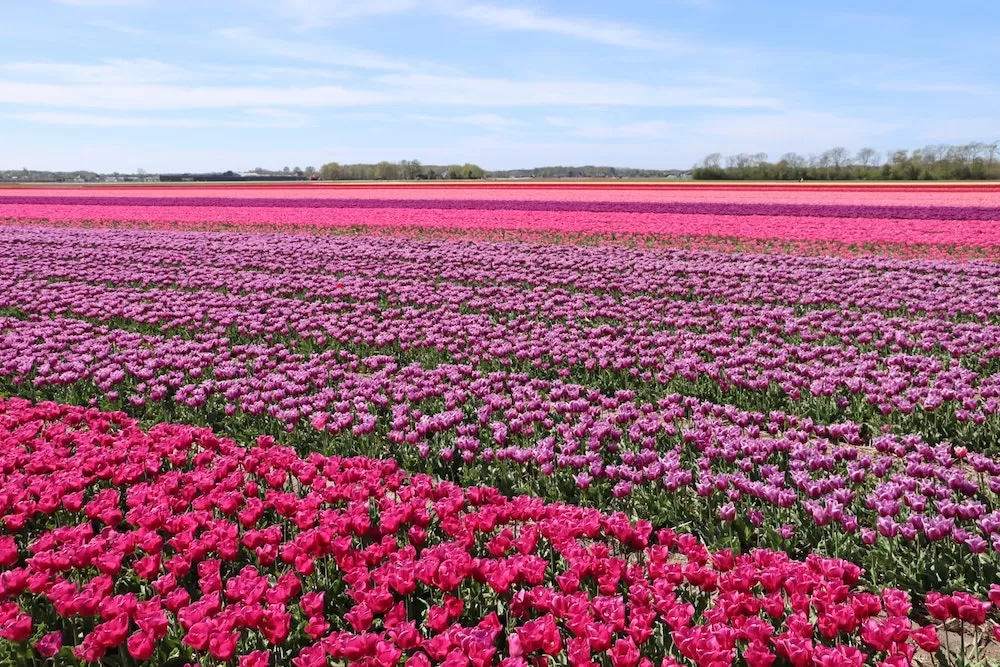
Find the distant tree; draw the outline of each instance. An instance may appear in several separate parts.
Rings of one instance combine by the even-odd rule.
[[[324,164],[320,169],[320,177],[324,180],[340,180],[344,177],[341,174],[341,168],[339,164],[335,162]]]
[[[787,162],[792,168],[805,168],[808,164],[808,160],[806,157],[794,152],[784,153],[781,159]]]
[[[875,149],[868,147],[860,149],[856,157],[857,164],[865,168],[876,166],[879,161],[879,153]]]
[[[422,167],[419,160],[402,160],[400,163],[400,169],[401,175],[404,180],[415,180],[422,174]]]
[[[376,164],[374,168],[374,172],[373,176],[374,180],[398,180],[400,177],[400,170],[399,165],[387,161],[383,161]]]
[[[805,158],[796,153],[786,153],[774,164],[768,162],[765,153],[743,153],[727,156],[724,160],[720,154],[714,153],[695,165],[692,174],[695,179],[728,179],[732,180],[755,179],[771,180],[828,179],[845,179],[858,178],[884,180],[990,179],[1000,178],[1000,142],[975,142],[958,146],[930,145],[918,150],[898,150],[887,153],[884,161],[874,148],[863,148],[853,157],[845,147],[838,147]],[[585,175],[598,176],[603,174],[590,170]]]
[[[836,147],[827,151],[830,163],[834,168],[839,169],[849,166],[851,159],[849,151],[843,147]]]
[[[473,164],[467,163],[463,165],[453,165],[448,167],[447,177],[450,179],[480,179],[485,178],[486,173],[480,166]]]

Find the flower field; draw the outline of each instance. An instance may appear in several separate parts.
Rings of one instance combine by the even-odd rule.
[[[136,187],[80,189],[10,188],[0,193],[0,220],[14,223],[29,220],[106,226],[127,223],[155,228],[278,231],[366,231],[394,236],[418,231],[487,240],[519,238],[536,241],[556,236],[601,243],[616,239],[635,243],[719,249],[719,241],[738,239],[737,250],[792,244],[833,244],[844,254],[856,254],[859,246],[900,257],[997,259],[999,243],[993,227],[1000,216],[1000,189],[987,186],[920,186],[722,187],[714,185],[576,185],[489,184],[476,186],[451,185],[397,186],[294,186],[168,187]]]
[[[1000,378],[1000,188],[984,186],[485,185],[0,188],[0,665],[410,665],[817,666],[933,664],[974,665],[1000,657]]]

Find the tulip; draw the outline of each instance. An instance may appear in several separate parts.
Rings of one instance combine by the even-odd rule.
[[[911,633],[911,637],[918,647],[922,650],[931,654],[935,653],[939,650],[941,643],[936,630],[933,626],[926,626],[915,630]]]
[[[254,651],[238,657],[238,667],[268,667],[270,660],[270,651]]]
[[[44,634],[34,645],[35,649],[43,658],[49,658],[54,656],[60,652],[63,644],[62,633],[58,631],[55,631]]]
[[[130,655],[135,659],[140,661],[149,660],[155,652],[155,641],[152,636],[140,630],[131,634],[127,640],[127,648]]]

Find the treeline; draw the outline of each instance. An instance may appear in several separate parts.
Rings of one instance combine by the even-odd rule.
[[[525,169],[500,170],[487,172],[490,178],[529,178],[548,179],[571,178],[674,178],[686,175],[685,171],[673,169],[666,170],[627,168],[588,165],[576,167],[572,166],[554,166]]]
[[[337,180],[341,181],[360,180],[434,180],[443,179],[458,180],[481,179],[488,177],[487,172],[476,164],[452,165],[443,166],[437,165],[425,165],[417,160],[404,160],[397,162],[382,161],[374,164],[341,164],[334,162],[323,165],[318,172],[321,180]]]
[[[343,165],[335,162],[324,165],[318,170],[321,180],[396,180],[483,179],[533,179],[588,178],[667,178],[683,176],[688,174],[680,170],[666,170],[623,168],[603,166],[555,166],[524,169],[498,170],[487,171],[474,164],[441,166],[437,165],[425,165],[416,160],[404,160],[398,163],[385,161],[374,164],[355,164]]]
[[[304,180],[314,180],[319,177],[316,169],[312,166],[308,166],[304,169],[298,166],[294,167],[285,166],[280,170],[275,170],[258,167],[252,170],[238,174],[241,176],[251,178],[255,177],[264,178],[267,180],[287,180],[291,179]],[[231,170],[225,174],[233,174]]]
[[[96,182],[101,180],[102,176],[97,173],[89,171],[82,171],[62,172],[39,170],[20,169],[18,170],[6,170],[0,171],[0,181],[19,182]]]
[[[258,174],[250,175],[228,171],[226,172],[194,173],[183,173],[161,174],[158,179],[163,182],[229,182],[252,181],[287,182],[314,180],[303,174],[287,174],[280,172],[273,172],[265,174]]]
[[[776,162],[769,161],[766,153],[730,155],[724,158],[719,152],[711,154],[693,168],[692,177],[698,180],[958,180],[988,180],[1000,178],[1000,142],[987,143],[975,142],[962,145],[933,145],[912,151],[900,150],[882,153],[871,148],[863,148],[854,155],[844,147],[833,148],[818,155],[803,156],[796,153],[786,153]]]

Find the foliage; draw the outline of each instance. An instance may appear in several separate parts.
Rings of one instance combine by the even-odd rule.
[[[240,655],[240,665],[318,667],[331,659],[376,667],[441,663],[524,667],[538,660],[634,667],[730,664],[740,657],[752,665],[769,665],[780,656],[796,664],[893,665],[938,642],[935,628],[912,625],[910,596],[896,589],[867,594],[857,587],[862,571],[848,562],[811,555],[799,562],[779,552],[712,552],[689,535],[653,530],[649,522],[526,497],[507,498],[491,488],[458,486],[404,473],[391,461],[300,456],[265,436],[246,448],[203,429],[161,423],[146,433],[122,415],[71,406],[0,400],[0,478],[4,490],[0,518],[0,663],[19,666],[54,657],[59,663],[170,664],[198,661],[225,663]],[[992,605],[964,594],[936,599],[934,609],[983,626]]]
[[[766,153],[729,155],[723,165],[722,154],[712,153],[692,169],[695,180],[755,180],[760,181],[781,180],[788,181],[809,180],[866,180],[881,181],[988,180],[1000,178],[1000,143],[988,143],[979,142],[956,146],[934,145],[912,151],[900,150],[888,152],[884,159],[872,148],[863,148],[853,158],[845,147],[837,147],[818,155],[802,156],[796,153],[786,153],[776,162],[769,162]]]

